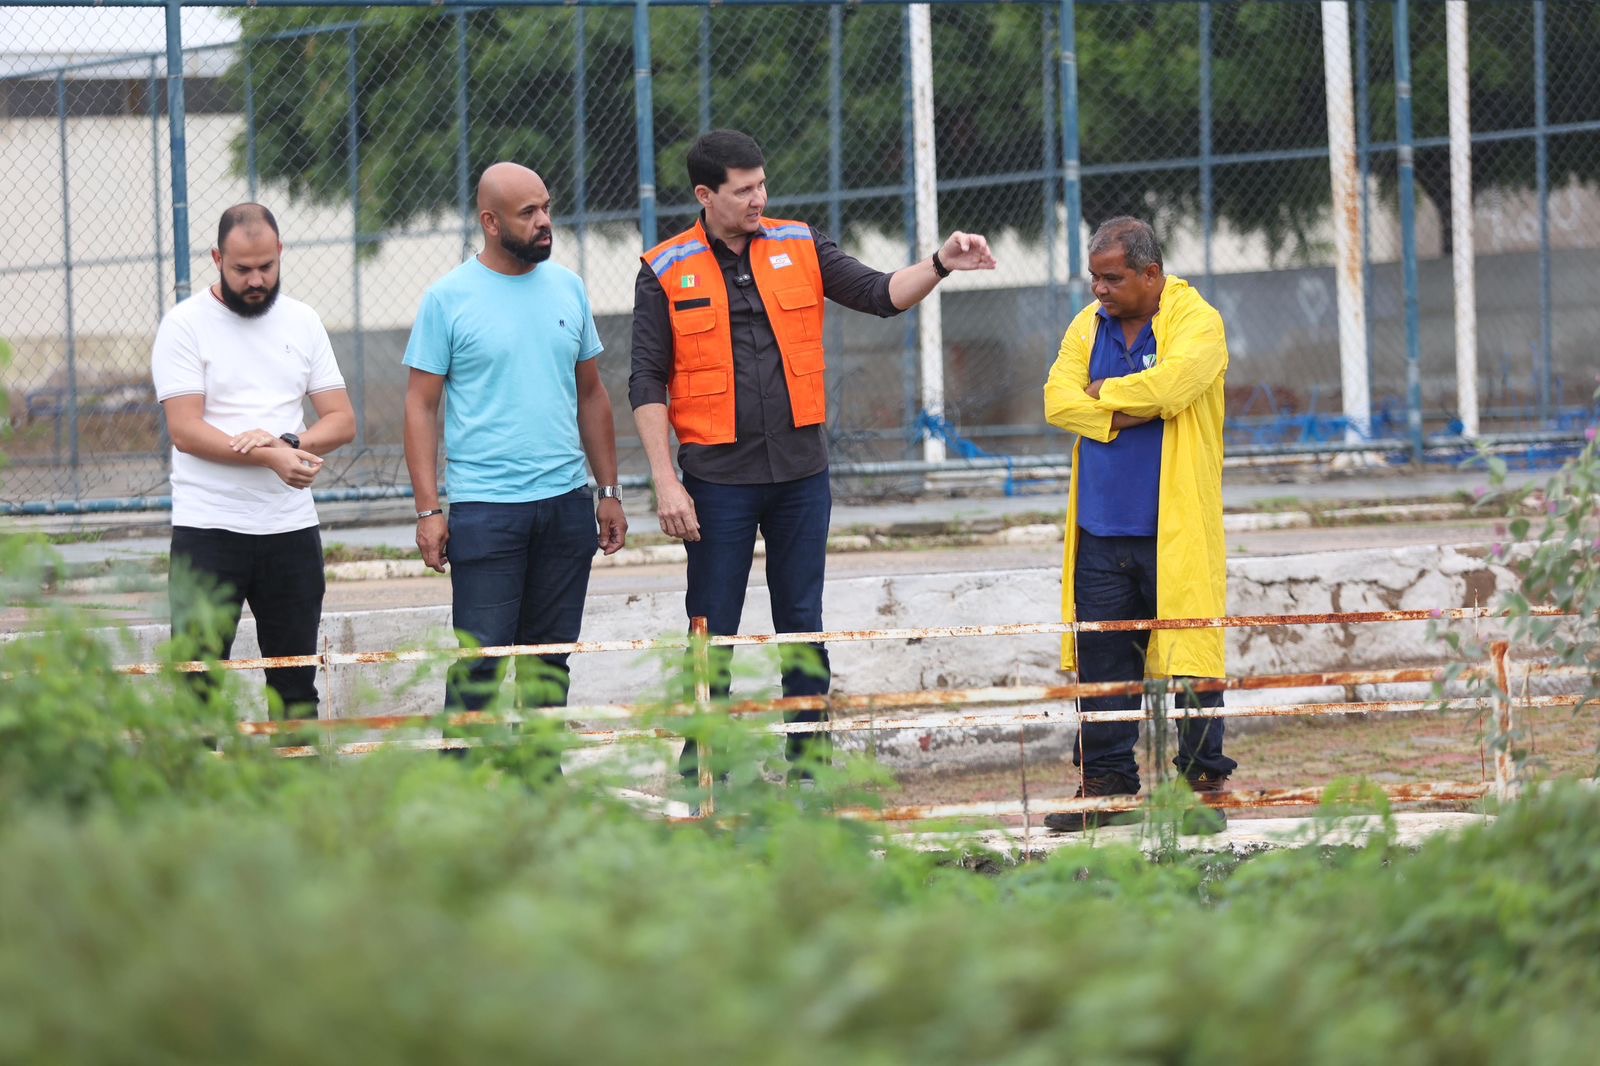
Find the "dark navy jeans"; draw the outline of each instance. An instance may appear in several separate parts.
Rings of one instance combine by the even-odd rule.
[[[1078,621],[1148,620],[1156,616],[1157,564],[1156,537],[1098,537],[1080,528],[1074,575],[1076,614]],[[1134,751],[1140,731],[1136,722],[1082,724],[1074,758],[1086,779],[1103,779],[1137,792],[1140,777]],[[1083,683],[1143,680],[1149,631],[1081,633],[1077,636],[1079,679]],[[1203,772],[1226,777],[1237,763],[1223,754],[1224,717],[1175,718],[1178,726],[1179,742],[1174,764],[1185,775]],[[1078,703],[1082,711],[1134,710],[1142,704],[1139,695],[1084,698]],[[1179,692],[1179,707],[1222,707],[1222,692],[1182,694],[1175,678],[1172,689]]]
[[[454,627],[465,645],[487,646],[574,642],[579,636],[592,559],[599,541],[592,497],[586,486],[562,495],[525,503],[460,502],[449,507],[447,553],[451,571]],[[483,709],[495,695],[506,670],[505,658],[463,661],[452,667],[447,681],[446,708]],[[558,653],[518,663],[518,688],[525,706],[565,706],[569,686],[568,655]]]
[[[831,514],[831,489],[827,470],[807,478],[771,484],[730,485],[709,482],[684,474],[683,483],[695,504],[701,540],[687,543],[687,615],[705,617],[712,636],[738,633],[758,529],[765,541],[767,584],[776,633],[821,631],[827,536]],[[781,680],[783,696],[821,695],[829,690],[831,675],[827,651],[822,644],[779,646],[784,653]],[[713,661],[716,695],[728,694],[730,649],[711,649],[720,653]],[[808,749],[809,734],[791,735],[786,751],[792,759]],[[680,767],[688,774],[696,764],[692,742],[685,750]],[[820,721],[822,712],[801,712],[785,716],[788,721]]]
[[[315,654],[325,587],[323,553],[318,526],[288,532],[256,535],[221,529],[175,526],[172,530],[169,573],[169,596],[174,637],[186,636],[200,643],[199,654],[230,658],[242,604],[248,603],[255,619],[259,649],[265,657]],[[315,718],[318,710],[315,666],[267,669],[265,673],[268,692],[276,696],[288,718]],[[208,698],[214,691],[217,678],[191,674],[199,691]]]

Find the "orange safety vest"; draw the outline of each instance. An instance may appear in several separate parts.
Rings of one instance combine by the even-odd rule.
[[[669,300],[674,350],[673,370],[669,382],[669,417],[680,442],[713,445],[736,441],[734,366],[728,295],[721,268],[699,219],[693,227],[647,251],[642,258],[659,279]],[[762,217],[761,230],[750,238],[750,269],[777,341],[787,384],[795,427],[824,423],[826,416],[823,337],[823,281],[811,229],[806,223]]]

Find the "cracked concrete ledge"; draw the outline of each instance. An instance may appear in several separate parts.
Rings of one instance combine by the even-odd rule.
[[[1311,818],[1234,818],[1220,834],[1177,837],[1180,852],[1226,854],[1242,858],[1270,850],[1305,847],[1359,847],[1384,830],[1383,820],[1376,816],[1359,816],[1332,820]],[[1036,827],[1026,831],[1020,827],[981,830],[974,833],[909,833],[909,843],[920,850],[947,851],[970,842],[1015,862],[1076,846],[1134,844],[1150,855],[1161,848],[1149,826],[1109,827],[1085,834],[1055,833]],[[1493,821],[1493,816],[1473,813],[1405,813],[1394,814],[1392,844],[1413,850],[1439,834],[1457,833]],[[1041,804],[1041,816],[1047,805]]]

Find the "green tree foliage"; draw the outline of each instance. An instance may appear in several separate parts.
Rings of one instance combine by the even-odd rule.
[[[571,210],[577,195],[576,35],[579,11],[547,8],[481,10],[464,15],[411,9],[271,9],[241,15],[256,107],[257,159],[262,176],[320,204],[349,202],[350,42],[357,41],[360,225],[367,234],[458,211],[457,28],[464,19],[470,44],[470,176],[502,157],[529,161],[552,182],[559,209]],[[1084,213],[1090,223],[1124,211],[1154,216],[1168,226],[1193,225],[1201,209],[1197,169],[1151,165],[1199,153],[1199,8],[1198,4],[1079,4],[1077,28],[1082,159],[1087,167],[1133,163],[1134,170],[1085,178]],[[933,15],[939,166],[944,180],[1033,172],[1044,164],[1042,115],[1058,120],[1052,5],[936,6]],[[796,213],[814,212],[823,201],[828,177],[829,12],[821,7],[762,7],[713,13],[712,122],[751,131],[767,149],[774,194],[797,199]],[[1213,151],[1224,154],[1319,148],[1327,140],[1318,6],[1264,1],[1213,5]],[[886,188],[904,180],[901,10],[873,7],[844,11],[843,171],[846,189]],[[585,9],[587,126],[582,181],[589,210],[629,219],[637,202],[631,10]],[[668,7],[652,13],[657,183],[665,233],[679,225],[693,203],[683,173],[683,154],[700,127],[700,10]],[[1215,172],[1214,211],[1236,230],[1265,235],[1273,247],[1305,251],[1328,202],[1326,161],[1318,157],[1224,165]],[[1471,79],[1477,129],[1527,126],[1533,116],[1532,31],[1523,5],[1473,7]],[[1584,75],[1600,43],[1600,6],[1558,2],[1549,6],[1550,121],[1563,122],[1600,117],[1600,79]],[[1413,4],[1416,134],[1437,136],[1447,130],[1443,5]],[[1035,233],[1043,218],[1038,183],[999,183],[956,197],[961,226]],[[1392,36],[1388,5],[1368,7],[1373,136],[1393,140]],[[1481,143],[1475,149],[1477,188],[1528,188],[1534,180],[1531,141]],[[1551,181],[1600,175],[1600,139],[1562,135],[1551,140]],[[1448,164],[1443,149],[1420,152],[1416,170],[1423,193],[1448,217]],[[902,208],[897,195],[852,202],[847,223],[899,226]],[[1392,192],[1392,156],[1378,155],[1373,169]],[[309,32],[344,17],[361,29]],[[243,136],[234,146],[235,168],[247,166]],[[246,62],[229,74],[242,97]]]

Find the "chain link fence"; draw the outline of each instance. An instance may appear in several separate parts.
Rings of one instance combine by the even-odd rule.
[[[595,4],[335,8],[258,5],[182,11],[185,182],[174,183],[166,40],[161,8],[0,7],[0,163],[8,177],[0,223],[0,353],[9,409],[0,505],[13,513],[40,500],[145,507],[166,493],[167,443],[149,379],[149,345],[185,266],[196,292],[215,278],[209,252],[220,211],[244,199],[268,203],[284,228],[284,290],[313,305],[327,324],[359,416],[359,439],[331,462],[326,488],[355,494],[408,489],[401,449],[404,344],[424,289],[478,247],[473,184],[488,163],[509,158],[539,169],[555,197],[556,259],[585,277],[599,321],[625,474],[646,473],[626,404],[631,298],[640,249],[693,220],[683,156],[700,130],[725,125],[752,132],[767,151],[771,215],[805,219],[872,265],[892,270],[931,250],[916,247],[909,9],[892,3],[625,7]],[[1061,454],[1067,441],[1042,422],[1040,387],[1070,313],[1088,299],[1081,250],[1088,226],[1122,212],[1149,217],[1165,240],[1168,269],[1197,285],[1229,323],[1231,444],[1289,451],[1346,437],[1334,277],[1322,4],[1281,1],[945,4],[931,8],[939,228],[986,232],[1002,263],[993,275],[959,277],[943,287],[944,411],[933,419],[921,408],[915,311],[890,321],[830,309],[830,425],[837,473],[920,455],[919,435],[939,432],[962,454]],[[1591,418],[1600,312],[1593,295],[1600,241],[1600,6],[1586,1],[1469,3],[1479,386],[1483,433],[1575,429]],[[1444,3],[1410,4],[1417,214],[1400,217],[1393,4],[1348,3],[1361,186],[1371,437],[1405,434],[1409,350],[1417,349],[1423,423],[1430,434],[1458,429]],[[1401,256],[1406,222],[1415,223],[1420,326],[1408,335]],[[174,202],[188,206],[189,246],[174,248]],[[641,28],[651,46],[648,78],[635,77]],[[641,157],[649,161],[655,199],[641,198]],[[640,99],[648,99],[651,136],[641,145]],[[886,491],[893,482],[855,479],[856,491]]]

